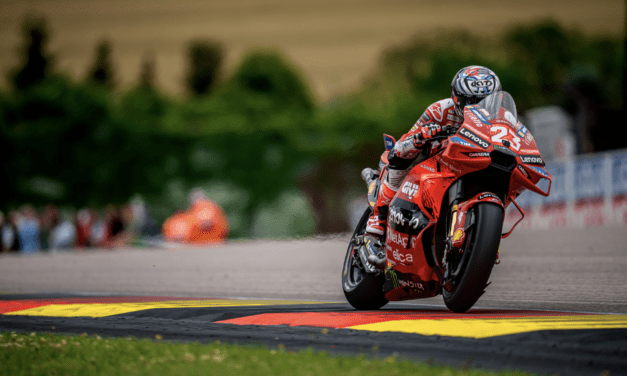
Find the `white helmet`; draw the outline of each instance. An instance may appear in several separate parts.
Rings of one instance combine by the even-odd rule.
[[[501,85],[498,77],[491,69],[481,66],[468,66],[460,70],[455,76],[452,82],[452,90],[451,97],[454,101],[457,114],[462,115],[463,109],[466,105],[475,104],[487,96],[493,93],[501,90]]]

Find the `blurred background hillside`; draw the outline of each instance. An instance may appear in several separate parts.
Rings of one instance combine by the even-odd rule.
[[[459,68],[472,64],[487,65],[499,74],[503,87],[513,95],[522,114],[532,119],[534,107],[558,105],[569,120],[573,152],[579,154],[627,148],[624,114],[625,86],[625,1],[486,1],[479,8],[462,1],[361,1],[353,0],[306,2],[301,0],[233,1],[160,0],[142,3],[133,1],[61,1],[5,1],[0,4],[0,50],[0,155],[4,165],[0,209],[7,213],[29,203],[38,208],[51,204],[71,212],[82,207],[97,211],[111,204],[122,205],[133,199],[145,203],[157,226],[175,211],[187,207],[187,194],[196,186],[224,208],[230,222],[230,238],[300,236],[348,231],[351,203],[365,193],[358,171],[376,164],[382,149],[382,132],[399,137],[409,129],[429,104],[450,95],[450,81]]]

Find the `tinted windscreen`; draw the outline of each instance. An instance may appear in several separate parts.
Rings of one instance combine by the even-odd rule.
[[[478,105],[486,109],[489,113],[488,120],[492,120],[498,118],[503,118],[508,117],[513,115],[513,119],[517,119],[517,112],[515,103],[511,95],[504,91],[499,91],[501,92],[496,92],[488,96],[478,103]],[[499,111],[503,107],[506,111]],[[506,115],[507,113],[508,110],[511,115]]]

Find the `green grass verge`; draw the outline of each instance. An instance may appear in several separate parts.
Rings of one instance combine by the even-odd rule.
[[[520,372],[492,372],[462,368],[441,367],[399,359],[393,356],[384,359],[362,356],[340,356],[308,350],[296,353],[286,350],[282,344],[273,350],[258,346],[242,346],[222,344],[218,341],[210,344],[188,343],[174,343],[155,340],[128,338],[103,338],[99,336],[78,335],[74,336],[36,333],[27,334],[5,333],[0,334],[0,375],[198,375],[202,374],[219,375],[300,375],[432,375],[436,376],[453,375],[528,375]]]

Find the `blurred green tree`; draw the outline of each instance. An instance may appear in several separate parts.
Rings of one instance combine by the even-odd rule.
[[[190,43],[188,49],[189,70],[186,79],[188,90],[195,95],[203,95],[209,93],[217,81],[224,56],[224,50],[222,45],[216,42],[205,40],[197,40]]]
[[[49,75],[53,61],[53,57],[48,53],[47,48],[49,33],[45,18],[31,15],[27,15],[22,22],[22,28],[23,46],[21,50],[21,63],[9,73],[9,80],[17,90],[23,90],[40,82]]]
[[[241,64],[227,84],[236,90],[241,91],[244,97],[256,102],[266,102],[275,110],[288,108],[308,114],[312,114],[314,109],[313,98],[300,73],[293,67],[288,64],[286,58],[276,51],[254,51],[246,56]],[[257,104],[247,103],[253,111]]]
[[[96,53],[95,60],[88,74],[88,81],[104,86],[109,90],[113,90],[115,85],[115,81],[113,65],[111,59],[111,43],[107,40],[101,40],[96,47]]]
[[[508,49],[511,65],[516,69],[519,76],[523,76],[527,81],[528,91],[535,93],[524,98],[530,101],[522,106],[530,107],[557,100],[557,96],[563,83],[568,68],[576,58],[576,51],[581,49],[582,37],[576,33],[569,33],[555,21],[547,20],[532,25],[516,26],[509,30],[504,37],[504,42]]]
[[[138,83],[138,87],[142,88],[153,89],[156,87],[156,83],[155,58],[154,54],[150,52],[145,54],[141,63],[140,73]]]

